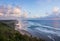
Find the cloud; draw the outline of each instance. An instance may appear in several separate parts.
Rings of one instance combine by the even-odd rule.
[[[22,15],[24,18],[28,18],[28,12],[26,11],[24,11]]]
[[[0,12],[0,16],[3,16],[2,12],[1,14]]]
[[[0,7],[0,15],[4,16],[2,15],[7,16],[11,16],[20,17],[21,15],[21,9],[20,8],[16,6],[17,7],[13,7],[10,5],[7,6],[3,5],[1,6]]]
[[[54,13],[58,13],[59,11],[59,7],[53,7],[53,9],[52,9]]]
[[[21,14],[21,9],[19,7],[15,7],[14,9],[13,7],[13,15],[18,16],[22,15]]]
[[[7,5],[9,6],[5,7],[7,11],[6,13],[9,14],[12,12],[12,9],[11,5]]]

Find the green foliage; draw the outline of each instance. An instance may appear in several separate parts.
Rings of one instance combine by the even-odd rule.
[[[0,23],[0,41],[45,41],[42,39],[38,39],[35,37],[28,37],[30,36],[19,34],[21,33],[15,30],[3,23]]]

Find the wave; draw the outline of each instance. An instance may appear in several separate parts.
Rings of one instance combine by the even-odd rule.
[[[59,41],[60,39],[59,40],[60,36],[60,28],[56,28],[51,26],[43,25],[41,23],[30,21],[23,21],[23,24],[27,26],[26,27],[26,28],[23,29],[28,32],[33,36],[39,37],[43,39],[46,39],[48,41]],[[43,23],[43,22],[42,21],[42,23]],[[28,25],[26,25],[26,24],[27,24]],[[24,26],[24,27],[25,27],[26,26]]]
[[[60,30],[60,28],[56,28],[49,26],[39,24],[41,23],[32,22],[28,21],[28,26],[29,24],[28,28],[31,27],[31,30],[32,28],[39,31],[41,31],[47,33],[54,34],[58,36],[60,36],[60,32],[59,34]],[[32,27],[30,26],[38,26],[36,27]]]

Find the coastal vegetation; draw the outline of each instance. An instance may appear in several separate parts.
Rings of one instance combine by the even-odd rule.
[[[46,41],[43,39],[39,38],[39,39],[35,37],[30,36],[30,37],[26,35],[22,35],[20,32],[13,29],[11,29],[13,28],[9,26],[4,23],[0,22],[0,41]]]

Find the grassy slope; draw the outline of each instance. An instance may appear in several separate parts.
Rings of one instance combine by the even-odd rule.
[[[37,39],[36,37],[32,38],[32,36],[30,37],[26,35],[22,35],[17,31],[16,31],[7,25],[3,23],[0,22],[0,41],[45,41],[42,39]]]

